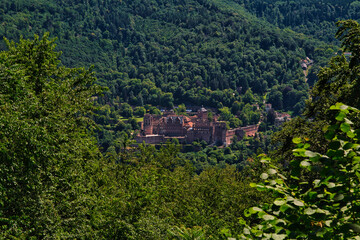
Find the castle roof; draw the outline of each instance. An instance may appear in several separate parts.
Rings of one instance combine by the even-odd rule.
[[[207,109],[202,106],[199,110],[201,112],[207,112]]]
[[[181,116],[169,116],[168,118],[167,116],[168,123],[170,119],[171,122],[176,122],[174,121],[179,120],[180,123],[183,123],[183,117]]]

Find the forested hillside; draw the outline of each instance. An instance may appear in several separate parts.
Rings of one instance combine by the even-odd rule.
[[[360,140],[359,119],[360,98],[358,93],[360,69],[360,25],[355,21],[339,21],[336,37],[342,45],[331,39],[334,29],[332,25],[336,20],[348,17],[358,18],[358,1],[316,1],[168,0],[18,0],[1,0],[0,5],[0,35],[8,39],[0,42],[0,112],[0,239],[289,239],[357,239],[360,232],[359,205],[360,169],[359,144]],[[174,139],[161,145],[134,144],[133,138],[145,113],[160,114],[162,108],[172,109],[176,104],[175,113],[187,114],[187,106],[204,105],[208,110],[208,120],[216,114],[231,128],[258,123],[259,131],[253,137],[235,138],[231,145],[218,147],[201,140],[182,146]],[[299,115],[304,108],[305,114],[290,121],[270,139],[272,132],[280,129],[275,124],[275,111]],[[304,71],[299,61],[308,58],[315,62]],[[266,112],[264,103],[271,103],[273,109]],[[315,74],[331,58],[329,65]],[[345,57],[343,51],[352,52]]]
[[[95,1],[51,1],[47,0],[15,1],[1,1],[0,35],[16,40],[22,35],[28,37],[48,31],[55,37],[59,38],[57,49],[63,51],[62,62],[67,66],[83,66],[94,65],[101,83],[109,87],[108,101],[112,102],[116,97],[120,97],[120,102],[127,102],[133,105],[153,104],[171,108],[174,103],[185,103],[217,107],[230,106],[235,100],[242,101],[242,96],[250,87],[253,93],[261,95],[270,90],[276,98],[271,101],[285,101],[279,107],[299,113],[303,106],[307,93],[307,87],[298,61],[308,56],[317,63],[324,61],[323,56],[331,54],[332,50],[316,40],[288,30],[283,31],[246,13],[245,9],[234,2],[229,5],[224,1],[197,1],[193,0],[175,1],[146,0],[130,1],[99,0]]]
[[[260,0],[256,0],[252,1],[248,0],[234,0],[259,18],[264,18],[269,22],[281,28],[290,28],[295,31],[328,42],[337,43],[334,35],[337,29],[334,23],[340,20],[349,19],[360,20],[360,1],[348,0],[339,1],[333,0],[322,0],[316,1],[304,0],[298,1]]]
[[[191,149],[202,150],[195,154],[186,152],[183,157],[192,160],[199,171],[208,165],[236,164],[241,169],[242,162],[256,153],[270,150],[270,136],[274,128],[274,111],[267,115],[263,103],[271,103],[275,111],[287,111],[294,116],[299,115],[304,108],[310,86],[317,80],[316,73],[339,48],[333,44],[334,21],[343,17],[356,16],[357,1],[323,2],[300,1],[296,2],[264,1],[178,0],[168,1],[152,0],[122,1],[109,0],[71,1],[42,0],[15,1],[3,0],[0,4],[0,35],[16,41],[21,37],[32,38],[34,34],[49,32],[51,37],[58,37],[56,50],[61,51],[62,64],[68,67],[86,67],[94,65],[98,83],[109,88],[97,101],[99,107],[93,118],[100,127],[96,134],[102,151],[111,154],[120,152],[120,142],[125,141],[137,130],[144,113],[160,114],[160,108],[171,108],[185,102],[186,106],[203,106],[213,108],[213,114],[222,113],[231,128],[262,122],[258,138],[231,145],[231,151],[205,148],[203,143],[194,143]],[[307,83],[299,61],[308,57],[315,62],[307,71]],[[328,36],[328,40],[322,37],[323,42],[319,41],[316,31],[322,36]],[[5,43],[0,41],[0,48],[5,50]],[[326,6],[335,11],[325,11]],[[299,25],[299,19],[307,23]]]
[[[96,126],[89,116],[95,109],[92,96],[99,95],[103,88],[93,84],[95,80],[93,72],[79,68],[59,67],[58,53],[54,52],[54,41],[45,36],[41,38],[37,37],[33,40],[21,40],[18,44],[8,42],[8,50],[0,52],[0,230],[0,239],[171,239],[176,237],[178,227],[193,227],[202,234],[217,239],[225,236],[221,229],[229,229],[238,233],[241,229],[238,220],[242,215],[243,210],[254,203],[268,199],[266,195],[252,191],[249,185],[249,177],[257,179],[257,172],[253,170],[262,167],[254,162],[252,167],[241,173],[233,167],[219,168],[208,168],[197,176],[191,163],[178,157],[180,145],[168,144],[157,150],[154,146],[141,145],[137,148],[130,148],[130,142],[122,142],[119,154],[101,154],[92,133]]]
[[[358,92],[360,25],[352,20],[339,23],[338,38],[343,41],[345,49],[354,53],[349,61],[343,56],[333,57],[328,68],[323,68],[306,109],[309,119],[294,120],[280,133],[285,136],[274,160],[263,155],[264,159],[248,159],[242,170],[230,166],[205,168],[200,174],[194,173],[194,165],[179,156],[180,145],[168,143],[157,150],[154,146],[142,144],[135,148],[130,147],[131,141],[122,141],[119,153],[102,155],[92,135],[95,126],[88,115],[95,110],[92,97],[101,93],[102,89],[94,84],[93,72],[79,68],[72,69],[59,66],[58,53],[54,52],[54,42],[46,36],[32,40],[22,40],[17,44],[8,42],[8,50],[0,52],[0,127],[0,239],[40,239],[44,238],[65,239],[194,239],[226,239],[233,237],[240,239],[284,239],[296,237],[300,239],[331,239],[333,235],[343,239],[356,239],[360,232],[359,205],[359,110],[339,103],[327,108],[338,100],[359,107]],[[295,145],[295,158],[286,158],[287,164],[281,161]],[[224,149],[228,154],[238,146],[234,145],[231,149]],[[266,192],[259,192],[250,187],[255,187]]]

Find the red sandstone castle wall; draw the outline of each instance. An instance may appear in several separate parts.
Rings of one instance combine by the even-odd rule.
[[[249,125],[251,126],[242,127],[241,129],[245,132],[246,136],[251,137],[256,136],[254,135],[258,132],[258,128],[259,126],[257,125]]]
[[[141,143],[145,142],[147,144],[156,144],[160,143],[165,142],[164,140],[164,136],[160,135],[151,135],[149,136],[136,136],[135,138],[136,142]]]
[[[205,119],[205,113],[200,113],[197,117],[193,116],[193,117],[178,116],[173,114],[170,114],[165,117],[146,114],[144,117],[144,121],[142,125],[145,136],[137,136],[137,142],[145,141],[146,143],[155,144],[165,141],[165,138],[172,137],[182,137],[184,141],[191,142],[198,140],[204,140],[209,143],[220,142],[227,145],[231,144],[233,137],[236,136],[240,139],[245,135],[249,137],[255,136],[258,131],[258,125],[253,125],[230,130],[227,130],[225,122],[217,122],[216,120],[213,122],[208,121],[207,114]],[[151,136],[146,136],[147,135],[153,135]]]

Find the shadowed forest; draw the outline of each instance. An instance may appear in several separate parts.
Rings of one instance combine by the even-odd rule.
[[[359,93],[360,49],[359,1],[344,1],[206,0],[121,0],[58,1],[54,0],[6,1],[0,2],[0,36],[5,38],[0,43],[0,200],[0,239],[312,239],[358,239],[360,234],[359,203],[359,119],[360,97]],[[161,115],[164,109],[186,115],[189,108],[195,109],[202,105],[209,109],[209,119],[218,114],[230,129],[258,123],[259,131],[255,136],[236,139],[227,146],[210,145],[202,140],[183,145],[174,140],[158,145],[136,143],[133,137],[141,131],[140,123],[146,113]],[[291,120],[279,126],[274,123],[278,113],[290,114]],[[312,60],[304,71],[301,64],[305,59]],[[271,112],[265,109],[271,103]]]

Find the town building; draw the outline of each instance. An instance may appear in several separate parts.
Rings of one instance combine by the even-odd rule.
[[[151,144],[156,144],[165,142],[170,139],[178,139],[179,142],[184,144],[199,140],[203,140],[210,144],[225,145],[229,145],[235,136],[239,139],[241,139],[245,136],[255,136],[258,130],[258,125],[254,125],[228,130],[225,122],[218,120],[217,116],[214,116],[213,119],[209,119],[207,110],[203,107],[198,110],[196,115],[191,116],[177,115],[172,111],[163,112],[163,115],[156,115],[146,114],[142,123],[141,124],[141,131],[135,138],[138,143],[142,143],[143,142]]]
[[[291,120],[291,118],[290,114],[286,113],[282,113],[276,112],[275,122],[274,123],[276,127],[278,127],[282,125],[283,123]]]

